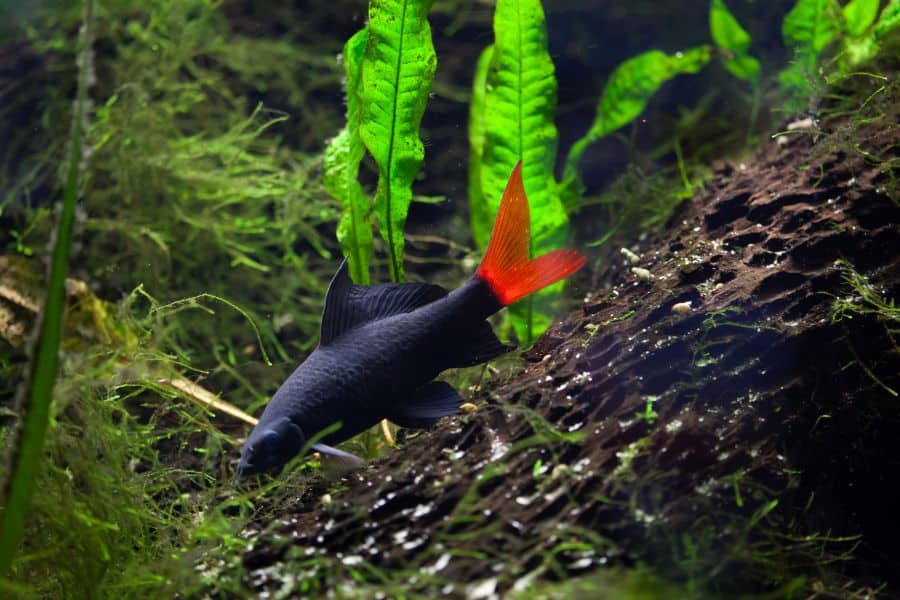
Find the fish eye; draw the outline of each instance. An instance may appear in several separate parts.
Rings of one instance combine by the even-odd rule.
[[[268,430],[256,445],[259,451],[272,451],[278,448],[281,444],[281,436],[275,430]]]

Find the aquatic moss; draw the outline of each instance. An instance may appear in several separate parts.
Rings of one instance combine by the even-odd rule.
[[[285,147],[277,131],[287,118],[307,119],[273,112],[245,97],[248,82],[269,80],[287,89],[288,69],[320,69],[311,86],[339,79],[332,55],[314,56],[286,41],[258,40],[235,35],[214,2],[105,3],[97,15],[98,38],[96,108],[86,140],[92,152],[84,163],[83,208],[76,216],[75,289],[69,296],[62,366],[34,508],[13,574],[2,589],[17,596],[82,597],[165,595],[174,584],[183,592],[199,585],[237,586],[240,579],[217,578],[215,568],[196,573],[193,562],[206,555],[213,566],[244,544],[238,533],[257,508],[259,494],[268,493],[275,504],[304,488],[306,475],[282,477],[277,493],[269,485],[251,493],[234,488],[229,465],[243,428],[178,397],[158,382],[165,377],[202,376],[229,400],[251,411],[259,407],[317,336],[321,297],[333,266],[336,208],[318,181],[319,159]],[[50,213],[35,196],[53,198],[59,188],[54,173],[65,144],[64,133],[47,124],[43,149],[23,138],[16,151],[36,167],[3,171],[16,185],[4,186],[4,216],[21,235],[9,241],[20,255],[39,254],[49,237]],[[75,70],[70,38],[77,30],[77,15],[56,10],[45,24],[57,32],[34,47],[60,67],[60,77],[45,83],[44,118],[69,110],[68,83]],[[22,358],[19,350],[3,341],[2,372],[17,378]],[[257,325],[277,366],[268,367],[249,319]],[[298,98],[309,91],[300,80],[291,83]],[[20,311],[13,318],[29,323],[31,317]],[[316,113],[320,126],[329,121]]]

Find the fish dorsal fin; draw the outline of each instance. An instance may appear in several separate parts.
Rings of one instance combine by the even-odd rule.
[[[320,345],[327,345],[348,330],[364,322],[381,319],[398,314],[406,313],[447,295],[447,291],[440,286],[423,283],[394,283],[382,284],[370,287],[353,284],[349,276],[346,259],[342,263],[329,286],[326,296],[321,328]]]
[[[370,287],[360,286],[355,286],[351,293],[352,300],[354,305],[358,305],[366,312],[366,320],[377,320],[408,312],[432,302],[447,295],[447,290],[439,286],[425,283],[387,283]]]
[[[327,345],[345,331],[364,320],[365,316],[355,311],[351,299],[351,292],[354,287],[348,272],[348,263],[345,259],[338,268],[328,288],[325,299],[325,305],[322,318],[320,336],[320,344]]]

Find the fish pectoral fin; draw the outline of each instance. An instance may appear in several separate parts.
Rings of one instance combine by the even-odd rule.
[[[460,406],[464,401],[457,391],[450,384],[440,381],[433,381],[416,390],[410,399],[404,406],[396,408],[386,416],[389,420],[402,427],[415,428],[425,428],[434,424],[442,417],[460,413]]]
[[[313,451],[321,453],[325,457],[331,459],[340,466],[349,470],[360,468],[364,465],[364,460],[355,455],[321,443],[315,443],[310,447]]]

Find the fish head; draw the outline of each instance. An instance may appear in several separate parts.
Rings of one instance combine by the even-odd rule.
[[[300,427],[287,417],[281,417],[271,422],[259,423],[251,433],[241,450],[241,455],[237,469],[238,476],[243,477],[264,472],[276,472],[300,451],[307,440]]]

